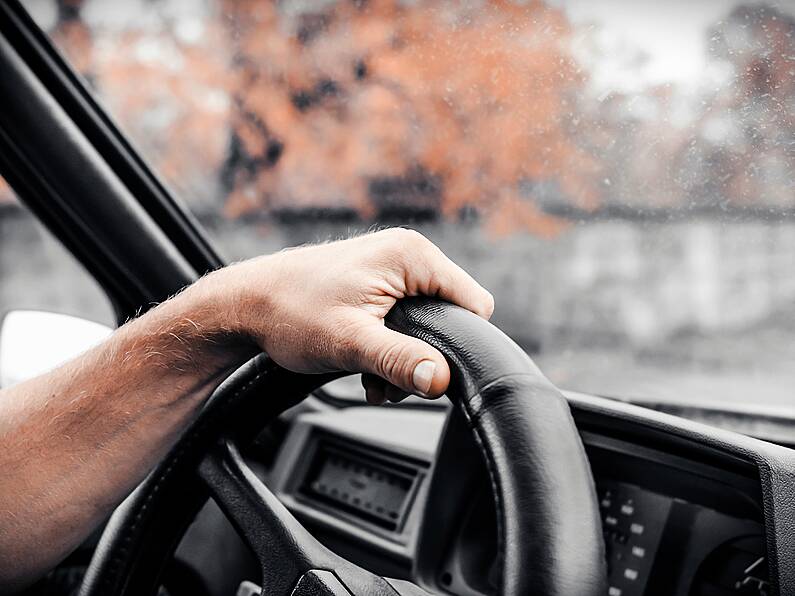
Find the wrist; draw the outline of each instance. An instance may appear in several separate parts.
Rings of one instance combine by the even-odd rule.
[[[258,339],[267,335],[266,330],[267,323],[271,318],[274,301],[273,293],[274,287],[273,281],[278,275],[278,254],[259,257],[231,265],[213,272],[202,278],[185,291],[188,307],[202,313],[209,331],[215,332],[232,341],[249,343],[254,346],[258,345]]]
[[[243,362],[259,351],[250,328],[249,318],[243,307],[245,291],[236,280],[237,276],[227,274],[226,268],[205,276],[171,299],[153,309],[130,325],[127,335],[130,339],[131,351],[145,351],[143,355],[150,364],[157,365],[162,358],[164,366],[181,373],[194,372],[201,376],[212,376]]]

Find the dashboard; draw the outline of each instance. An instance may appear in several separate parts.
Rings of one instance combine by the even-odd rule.
[[[773,594],[762,480],[758,463],[738,450],[722,448],[720,441],[706,442],[697,439],[701,425],[661,413],[580,394],[568,394],[569,401],[594,474],[608,560],[609,582],[608,596],[714,596],[745,594],[764,596]],[[447,539],[434,557],[435,591],[476,596],[496,593],[496,521],[487,472],[475,449],[460,454],[456,473],[468,479],[449,498],[460,503],[462,515],[449,527],[425,516],[426,498],[437,442],[444,428],[446,412],[431,409],[353,407],[300,413],[294,420],[266,480],[273,491],[316,536],[340,554],[380,574],[409,579],[416,570],[416,546],[421,532],[442,532]]]

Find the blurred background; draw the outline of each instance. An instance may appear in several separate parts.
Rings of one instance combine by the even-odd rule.
[[[204,226],[219,251],[230,261],[303,243],[338,238],[384,225],[408,224],[423,232],[495,294],[495,322],[532,354],[549,377],[562,387],[636,399],[757,404],[795,409],[795,2],[564,0],[495,1],[403,0],[119,0],[30,0],[24,3],[143,155]],[[113,316],[101,293],[57,243],[38,227],[0,180],[0,308],[43,308],[110,322]]]

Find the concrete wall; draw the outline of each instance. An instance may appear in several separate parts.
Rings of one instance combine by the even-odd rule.
[[[495,294],[497,305],[494,321],[533,353],[547,375],[562,386],[613,395],[667,399],[674,395],[685,401],[705,396],[734,401],[758,400],[793,407],[795,398],[795,223],[777,224],[758,222],[720,224],[710,221],[638,223],[618,220],[585,222],[550,240],[522,234],[500,239],[489,238],[477,225],[430,224],[417,227]],[[21,211],[0,213],[0,312],[13,308],[35,308],[64,312],[108,323],[114,319],[103,294],[59,244]],[[339,238],[361,230],[361,226],[314,224],[281,225],[216,222],[207,229],[228,260],[310,242]]]
[[[426,224],[417,227],[494,293],[497,300],[496,321],[520,340],[550,341],[563,337],[593,337],[593,341],[627,341],[640,346],[686,331],[705,333],[746,328],[782,312],[795,312],[795,224],[745,223],[723,224],[707,221],[641,224],[622,221],[603,221],[577,225],[552,240],[526,235],[490,239],[476,224]],[[105,321],[113,318],[99,290],[70,255],[25,213],[15,209],[0,213],[0,311],[19,307],[51,309]],[[287,226],[221,222],[206,227],[226,258],[237,259],[300,244],[338,238],[362,231],[362,225],[305,223]]]
[[[748,222],[727,225],[706,221],[660,222],[595,221],[573,226],[555,239],[544,239],[526,234],[497,239],[488,237],[478,225],[434,224],[416,226],[495,294],[497,301],[496,321],[517,337],[544,341],[574,336],[612,341],[619,339],[643,346],[684,331],[706,332],[739,329],[753,325],[783,310],[795,314],[795,223],[779,224]],[[242,229],[228,223],[208,228],[224,254],[235,259],[306,242],[342,237],[357,229],[347,225],[252,226]]]

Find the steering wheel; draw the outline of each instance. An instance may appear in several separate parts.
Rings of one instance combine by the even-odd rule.
[[[318,542],[269,491],[241,457],[239,446],[251,441],[264,424],[320,386],[340,375],[303,375],[286,371],[261,354],[243,366],[222,383],[172,450],[112,516],[99,543],[82,586],[79,596],[137,596],[156,593],[161,573],[191,521],[209,497],[214,499],[251,549],[261,565],[263,593],[269,596],[336,595],[372,596],[428,594],[423,588],[438,590],[438,570],[432,562],[440,560],[447,538],[434,531],[433,524],[460,511],[465,494],[455,494],[456,452],[476,444],[488,471],[496,510],[499,572],[498,591],[500,595],[599,596],[606,594],[605,555],[595,491],[588,462],[565,398],[542,374],[526,354],[496,327],[464,309],[432,299],[412,298],[401,300],[386,317],[388,327],[426,341],[441,351],[451,366],[451,383],[447,394],[456,407],[441,440],[430,482],[428,498],[416,554],[415,583],[379,577],[334,554]]]

